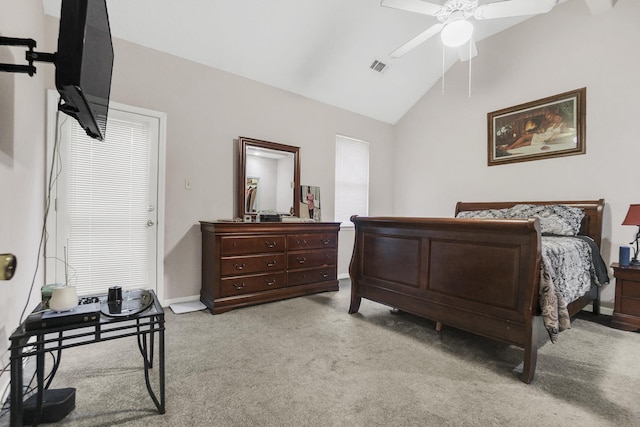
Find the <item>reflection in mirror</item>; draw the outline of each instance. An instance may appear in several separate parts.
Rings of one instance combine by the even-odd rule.
[[[295,190],[299,186],[299,148],[281,144],[241,137],[239,138],[240,148],[239,187],[241,191],[238,208],[238,216],[255,215],[259,212],[266,211],[273,213],[299,215],[299,196]]]
[[[256,147],[247,147],[246,152],[246,209],[245,213],[255,214],[260,211],[272,211],[289,214],[293,204],[293,195],[291,189],[293,183],[294,157],[293,153]]]
[[[258,190],[260,178],[256,177],[248,176],[246,182],[246,208],[245,213],[256,213],[258,210]],[[251,169],[250,164],[252,163],[250,159],[253,157],[247,157],[248,162],[247,169]],[[252,174],[254,172],[248,172],[248,175]]]

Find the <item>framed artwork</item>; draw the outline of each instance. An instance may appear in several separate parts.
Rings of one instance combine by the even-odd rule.
[[[541,99],[512,107],[488,113],[488,166],[510,163],[544,159],[554,157],[582,154],[586,153],[585,131],[586,87],[576,90]]]

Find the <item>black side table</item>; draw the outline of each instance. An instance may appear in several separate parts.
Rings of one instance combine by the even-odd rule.
[[[164,311],[153,291],[149,291],[154,301],[145,311],[127,316],[112,317],[102,314],[99,319],[91,323],[74,323],[62,326],[29,330],[24,321],[11,335],[10,357],[11,369],[10,426],[23,426],[23,358],[36,355],[37,398],[36,396],[37,413],[41,411],[43,394],[51,383],[60,362],[63,349],[132,336],[137,336],[139,350],[143,358],[144,376],[148,392],[159,413],[165,414],[165,372]],[[154,346],[156,335],[158,339],[159,379],[158,398],[150,383],[149,370],[153,368]],[[57,352],[57,356],[48,380],[44,385],[45,356],[47,352]],[[100,300],[106,300],[106,296],[101,296]],[[38,423],[39,413],[34,426]],[[34,312],[41,308],[37,307]]]

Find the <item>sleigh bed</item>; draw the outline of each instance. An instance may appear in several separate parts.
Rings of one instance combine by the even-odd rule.
[[[353,252],[349,271],[352,285],[349,313],[357,313],[363,297],[437,322],[438,328],[443,324],[514,345],[524,349],[522,381],[529,384],[534,378],[538,346],[547,333],[554,342],[559,331],[567,327],[569,319],[591,302],[594,314],[599,312],[599,285],[608,282],[607,271],[599,252],[601,240],[604,199],[590,201],[458,203],[454,218],[352,217],[356,232]],[[565,303],[564,290],[555,284],[556,280],[582,276],[583,288],[578,296]],[[587,258],[588,272],[553,272],[554,264],[580,263]],[[560,243],[565,241],[574,246],[589,246],[580,254],[558,255]],[[554,228],[559,215],[560,229]],[[558,256],[550,261],[546,254]],[[563,215],[571,213],[566,222]]]

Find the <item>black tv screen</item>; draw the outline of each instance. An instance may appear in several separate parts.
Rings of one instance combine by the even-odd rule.
[[[58,110],[75,118],[91,138],[104,140],[107,120],[113,62],[113,51],[106,0],[62,0],[58,44],[55,60],[56,71],[55,73],[56,87],[62,99]]]

